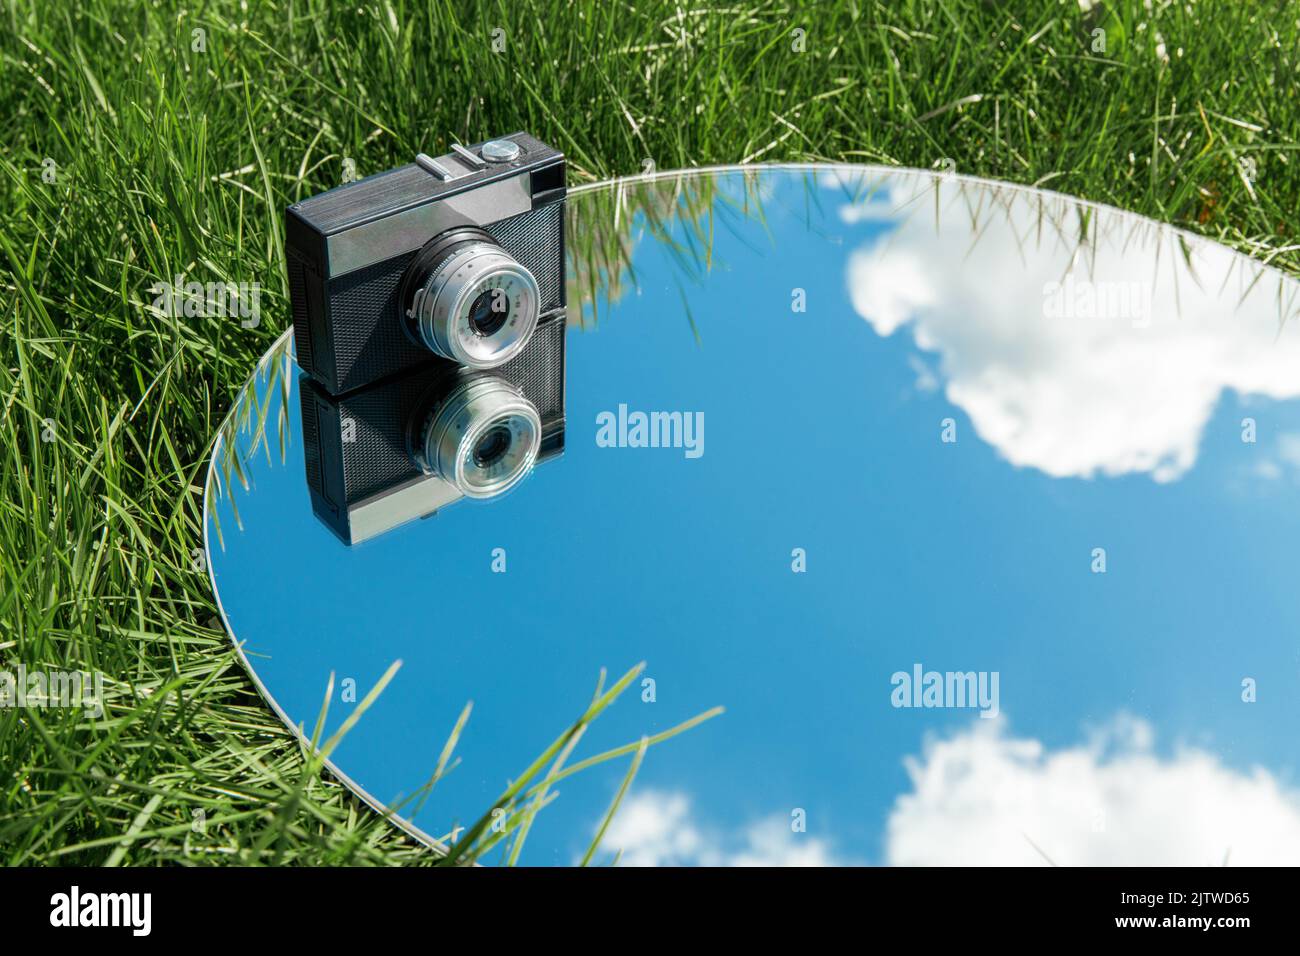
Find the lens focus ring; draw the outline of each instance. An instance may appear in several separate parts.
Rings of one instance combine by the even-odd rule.
[[[541,294],[533,274],[499,246],[487,241],[475,240],[457,244],[432,265],[423,281],[415,288],[410,307],[412,323],[422,342],[434,352],[468,367],[478,369],[496,367],[518,354],[526,345],[537,324]]]

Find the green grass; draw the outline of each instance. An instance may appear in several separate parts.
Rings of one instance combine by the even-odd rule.
[[[101,723],[70,710],[0,710],[0,860],[26,864],[433,862],[433,856],[331,781],[260,701],[220,630],[206,574],[193,557],[202,545],[202,487],[212,439],[256,361],[288,323],[281,229],[284,205],[339,183],[346,157],[365,175],[500,132],[525,128],[568,153],[573,183],[657,169],[746,161],[829,159],[929,167],[951,161],[957,171],[1061,190],[1186,227],[1298,272],[1300,12],[1291,0],[1100,4],[1085,12],[1076,0],[688,4],[529,0],[477,4],[260,0],[204,3],[6,0],[0,32],[0,209],[0,662],[105,673],[110,701]],[[509,807],[512,831],[464,833],[452,854],[460,863],[490,851],[507,860],[562,776],[587,764],[568,756],[616,684],[600,692],[499,805]],[[153,284],[183,273],[191,280],[261,283],[262,323],[166,317],[148,309]],[[645,753],[635,742],[618,754],[633,769]],[[191,49],[200,28],[207,49]]]

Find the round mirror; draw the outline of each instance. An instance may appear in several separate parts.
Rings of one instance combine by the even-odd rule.
[[[602,667],[605,690],[642,660],[621,694],[586,729],[565,766],[628,744],[618,757],[556,780],[529,831],[521,862],[565,864],[581,861],[644,736],[652,739],[595,860],[627,863],[1276,863],[1300,853],[1296,728],[1300,723],[1300,604],[1293,577],[1300,549],[1300,285],[1249,258],[1149,220],[1054,194],[941,174],[829,166],[710,170],[579,188],[568,195],[568,317],[535,388],[536,419],[506,399],[477,424],[467,461],[488,472],[536,437],[532,471],[505,494],[472,500],[409,472],[397,436],[416,434],[443,408],[446,386],[422,380],[353,402],[323,399],[299,373],[288,336],[263,359],[222,431],[208,479],[206,526],[210,573],[229,629],[270,706],[311,739],[327,740],[390,678],[330,755],[331,767],[356,791],[428,842],[457,840],[589,706]],[[429,788],[450,734],[472,700],[447,768]],[[726,712],[659,743],[654,739],[720,704]],[[515,832],[483,861],[508,859]]]

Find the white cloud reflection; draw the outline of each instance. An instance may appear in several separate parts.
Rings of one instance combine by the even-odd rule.
[[[1158,482],[1177,479],[1195,464],[1202,432],[1224,389],[1281,400],[1300,396],[1300,323],[1291,320],[1279,333],[1278,273],[1269,272],[1252,287],[1259,267],[1216,244],[1198,241],[1185,249],[1177,233],[1119,213],[1094,211],[1090,229],[1096,243],[1078,252],[1078,208],[1060,197],[1045,202],[1020,191],[1000,190],[994,200],[987,191],[951,179],[939,185],[941,214],[936,228],[934,177],[899,177],[889,195],[898,214],[893,232],[850,254],[846,277],[853,308],[883,337],[906,328],[918,349],[935,354],[946,398],[965,412],[978,434],[1014,465],[1035,468],[1055,477],[1147,473]],[[1088,318],[1045,317],[1044,290],[1064,281],[1068,272],[1076,283],[1093,283],[1098,295],[1138,288],[1150,299],[1149,313],[1123,316],[1114,306]],[[862,203],[845,203],[839,214],[846,222],[879,218],[880,193]],[[1287,280],[1287,313],[1295,313],[1299,284]]]
[[[1047,865],[1048,858],[1057,865],[1295,865],[1300,862],[1300,793],[1285,788],[1263,768],[1243,773],[1226,767],[1206,751],[1186,747],[1165,758],[1156,754],[1151,728],[1144,722],[1121,718],[1080,745],[1053,751],[1034,738],[1012,738],[1005,733],[1005,721],[976,722],[970,730],[946,740],[927,743],[923,757],[906,761],[913,790],[897,799],[886,826],[886,860],[893,865]]]
[[[760,818],[733,832],[703,825],[695,820],[690,798],[683,792],[648,790],[628,797],[611,824],[602,845],[605,852],[622,851],[620,866],[827,866],[836,864],[827,841],[806,833],[796,833],[791,830],[790,817],[779,814]]]
[[[1076,745],[1051,750],[1037,739],[1009,736],[1005,719],[972,722],[970,728],[948,738],[928,740],[921,755],[904,759],[912,787],[896,798],[884,821],[883,860],[888,865],[1188,865],[1295,865],[1300,862],[1300,795],[1260,767],[1240,772],[1205,750],[1184,746],[1165,756],[1156,752],[1154,734],[1146,722],[1121,716]],[[829,866],[855,862],[830,834],[792,833],[788,816],[777,812],[732,829],[699,820],[689,796],[679,791],[648,790],[630,795],[607,831],[602,852],[622,851],[621,866]]]

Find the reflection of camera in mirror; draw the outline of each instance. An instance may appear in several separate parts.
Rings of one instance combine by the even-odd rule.
[[[523,132],[432,158],[421,154],[415,163],[348,184],[290,206],[286,212],[286,244],[297,361],[327,392],[338,396],[439,356],[462,367],[495,368],[521,354],[538,325],[565,306],[564,257],[565,162],[563,155]]]
[[[556,314],[543,321],[518,356],[490,371],[462,368],[438,361],[344,396],[333,396],[306,374],[299,379],[307,479],[315,513],[348,544],[357,544],[416,518],[424,517],[461,498],[493,498],[507,492],[530,473],[535,464],[561,454],[564,441],[564,315]]]

